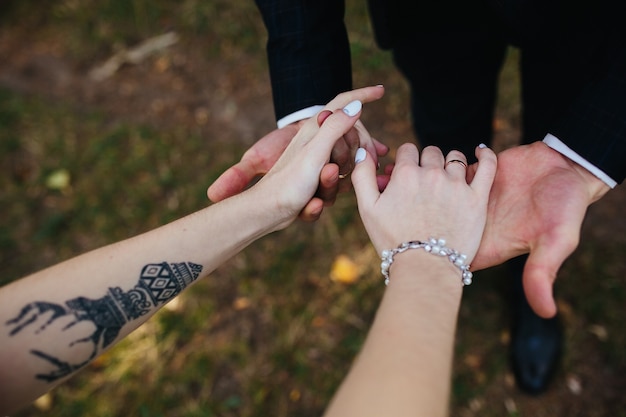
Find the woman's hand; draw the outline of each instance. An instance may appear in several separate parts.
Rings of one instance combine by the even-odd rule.
[[[336,105],[338,110],[334,110],[332,114],[324,113],[323,118],[311,118],[304,124],[276,163],[251,191],[261,193],[258,198],[269,199],[274,217],[274,230],[282,229],[292,222],[315,195],[322,171],[329,161],[335,144],[349,131],[355,126],[361,113],[362,101],[370,101],[372,96],[379,95],[380,87],[368,87],[340,94],[329,104]],[[319,200],[319,211],[321,212],[324,202]]]
[[[242,192],[260,176],[266,175],[276,163],[292,140],[302,127],[311,119],[296,122],[271,132],[260,139],[244,153],[240,161],[224,172],[207,190],[207,197],[214,202],[218,202]],[[359,120],[343,137],[336,142],[328,162],[324,167],[320,175],[318,187],[315,194],[300,212],[299,217],[305,221],[314,221],[319,218],[324,207],[333,205],[338,192],[347,190],[350,186],[349,178],[343,179],[352,171],[354,164],[354,153],[358,147],[363,147],[374,155],[383,156],[388,152],[388,147],[372,138]],[[356,90],[339,95],[327,104],[317,117],[318,125],[332,112],[343,107],[350,101],[355,99],[365,103],[380,99],[384,93],[383,86],[375,86]]]
[[[445,158],[438,147],[429,146],[420,153],[414,144],[404,144],[397,150],[396,163],[387,186],[381,194],[377,185],[375,163],[367,152],[358,150],[357,160],[365,158],[357,164],[352,175],[352,182],[357,195],[359,211],[366,229],[377,251],[395,248],[401,243],[413,240],[426,240],[430,237],[446,239],[447,246],[466,255],[468,264],[473,259],[479,247],[486,222],[487,204],[490,190],[496,171],[497,160],[493,151],[485,147],[477,147],[478,168],[471,182],[467,183],[467,159],[461,152],[452,151]]]

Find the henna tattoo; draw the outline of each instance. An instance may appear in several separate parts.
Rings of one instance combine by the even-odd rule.
[[[106,295],[98,299],[79,297],[66,301],[64,305],[42,301],[33,302],[25,306],[14,319],[8,320],[5,324],[13,327],[9,334],[13,336],[30,326],[47,319],[35,329],[35,333],[45,332],[51,324],[62,318],[71,319],[60,331],[65,331],[82,322],[90,322],[95,328],[93,332],[70,341],[69,346],[85,343],[91,345],[86,356],[81,358],[76,357],[66,360],[41,350],[31,349],[29,353],[44,360],[54,368],[50,372],[37,374],[36,378],[51,382],[68,375],[84,366],[97,356],[102,350],[112,344],[125,324],[148,313],[153,309],[169,301],[197,279],[202,270],[202,266],[190,262],[169,264],[165,262],[156,264],[149,264],[143,267],[138,281],[134,288],[125,292],[119,287],[109,287]]]

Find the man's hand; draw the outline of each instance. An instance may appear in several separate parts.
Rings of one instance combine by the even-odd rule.
[[[498,168],[489,201],[487,223],[479,251],[472,265],[476,270],[499,264],[518,255],[529,253],[523,277],[525,291],[528,301],[536,313],[543,317],[551,317],[557,312],[552,293],[552,285],[563,262],[576,248],[579,242],[581,226],[588,206],[600,199],[610,188],[588,171],[550,148],[541,141],[530,145],[520,146],[506,150],[498,155]],[[474,175],[471,168],[468,172],[468,179]]]
[[[256,178],[265,174],[273,167],[293,138],[306,121],[300,121],[273,131],[257,141],[243,156],[240,161],[222,174],[207,190],[207,196],[212,202],[217,202],[241,192],[254,182]],[[318,219],[322,212],[324,206],[332,205],[340,188],[341,177],[350,173],[353,167],[353,152],[360,146],[366,148],[374,157],[385,155],[388,150],[386,146],[372,138],[359,121],[356,126],[347,133],[342,140],[338,141],[334,149],[330,161],[321,171],[318,190],[315,195],[302,211],[299,217],[306,221],[313,221]],[[367,103],[381,98],[384,93],[384,87],[370,87],[343,94],[351,94],[351,98]],[[333,111],[341,107],[336,98],[324,106],[326,110]],[[346,100],[344,95],[341,100]]]
[[[239,193],[249,186],[256,177],[263,175],[275,164],[295,135],[299,131],[300,125],[304,122],[297,122],[271,132],[260,139],[249,149],[245,152],[240,161],[221,174],[219,178],[207,189],[207,196],[211,201],[216,202],[223,200]]]

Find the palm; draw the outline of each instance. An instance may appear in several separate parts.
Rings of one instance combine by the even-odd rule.
[[[486,227],[479,251],[473,263],[476,270],[499,264],[521,254],[530,253],[524,272],[524,286],[530,304],[539,315],[550,316],[556,312],[552,295],[552,284],[562,263],[575,249],[579,241],[580,229],[587,208],[591,201],[585,180],[569,161],[539,142],[532,145],[516,147],[502,152],[498,157],[498,169],[490,196]]]
[[[207,193],[210,200],[216,202],[237,194],[244,190],[256,177],[266,174],[274,165],[280,157],[298,131],[297,127],[291,125],[280,129],[274,130],[260,139],[249,149],[245,153],[240,161],[225,172],[208,188]]]

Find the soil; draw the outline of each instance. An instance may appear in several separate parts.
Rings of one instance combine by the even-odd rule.
[[[244,149],[264,134],[274,129],[274,120],[269,79],[263,66],[258,63],[265,59],[262,54],[254,56],[236,50],[218,60],[207,58],[202,39],[183,39],[165,53],[149,57],[141,63],[124,65],[105,81],[94,81],[89,76],[89,70],[103,62],[75,62],[60,40],[17,29],[0,33],[0,87],[24,94],[44,97],[52,106],[56,102],[67,103],[79,109],[95,110],[104,114],[111,123],[122,121],[145,124],[156,127],[195,126],[202,136],[217,141],[242,143]],[[512,389],[512,376],[505,372],[486,388],[484,395],[493,404],[497,404],[509,415],[550,416],[580,416],[623,415],[626,403],[622,395],[626,386],[623,375],[608,371],[604,359],[595,346],[598,342],[587,338],[587,345],[573,346],[583,357],[570,364],[568,374],[561,373],[550,390],[540,397],[529,397]],[[375,104],[367,114],[367,122],[376,137],[392,136],[387,142],[393,147],[413,137],[407,114],[406,88],[395,71],[389,69],[380,73],[380,81],[389,86],[386,102]],[[609,242],[626,247],[626,218],[623,214],[626,201],[626,189],[619,187],[590,208],[582,233],[582,243]],[[501,149],[514,144],[520,135],[513,122],[502,120],[497,124],[496,147]],[[485,405],[485,400],[477,399],[458,412],[463,415],[480,415]],[[564,314],[568,325],[581,326],[575,313]],[[625,271],[621,263],[614,269],[621,274]]]

